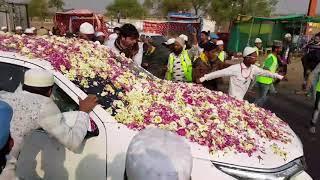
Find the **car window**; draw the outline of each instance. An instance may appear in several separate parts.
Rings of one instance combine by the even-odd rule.
[[[61,112],[78,111],[79,109],[79,107],[77,103],[70,97],[59,87],[56,85],[54,85],[52,94],[52,98],[60,110]]]
[[[14,92],[18,87],[19,85],[23,83],[23,79],[25,71],[29,68],[24,67],[6,63],[0,63],[0,91]]]

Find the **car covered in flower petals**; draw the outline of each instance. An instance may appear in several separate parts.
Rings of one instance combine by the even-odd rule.
[[[140,130],[149,127],[157,127],[174,132],[183,137],[190,145],[192,151],[193,161],[192,180],[216,179],[222,180],[243,179],[312,179],[305,171],[303,148],[301,141],[287,124],[270,111],[260,108],[246,101],[239,101],[225,94],[208,90],[199,85],[184,83],[175,83],[158,79],[139,67],[135,66],[130,59],[117,55],[107,47],[74,38],[68,39],[61,37],[31,37],[6,34],[0,34],[0,90],[13,92],[18,90],[23,80],[23,74],[27,69],[34,68],[46,69],[55,74],[55,84],[53,98],[62,112],[78,109],[78,98],[84,98],[89,94],[96,94],[99,99],[99,105],[91,112],[90,116],[99,132],[85,141],[77,153],[70,152],[40,129],[28,137],[19,158],[17,170],[19,177],[26,179],[74,179],[78,180],[99,179],[122,180],[124,175],[126,151],[131,140]],[[73,122],[69,122],[71,127]]]

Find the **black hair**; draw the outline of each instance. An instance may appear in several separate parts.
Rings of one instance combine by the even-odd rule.
[[[135,26],[131,24],[124,24],[120,29],[120,37],[128,37],[139,38],[139,33]]]
[[[48,97],[49,97],[49,92],[53,87],[54,86],[44,87],[37,87],[29,86],[24,84],[22,88],[25,91],[27,91],[31,93],[42,95]]]
[[[119,27],[115,27],[114,30],[115,31],[120,31],[120,28]]]
[[[205,31],[202,31],[201,33],[207,36],[209,36],[209,32]]]
[[[203,46],[204,52],[208,52],[213,50],[218,46],[211,42],[207,42],[209,43],[205,43]]]
[[[282,46],[273,45],[272,47],[272,51],[273,53],[276,49],[281,47]]]

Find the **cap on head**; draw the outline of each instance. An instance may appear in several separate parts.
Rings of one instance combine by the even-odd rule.
[[[282,47],[282,41],[276,40],[273,41],[273,46],[276,47]]]
[[[188,36],[187,36],[183,34],[182,34],[178,36],[186,42],[188,41]]]
[[[171,38],[169,39],[165,42],[163,43],[166,45],[170,45],[175,43],[175,38]]]
[[[7,30],[9,29],[5,26],[2,26],[1,29],[3,31]]]
[[[256,49],[252,47],[246,47],[243,52],[243,57],[246,57],[254,53],[256,53]]]
[[[22,27],[20,26],[16,26],[15,30],[22,30]]]
[[[219,36],[218,35],[214,33],[210,33],[210,38],[213,39],[219,39]]]
[[[216,43],[216,45],[220,46],[218,45],[224,45],[224,42],[222,40],[218,40]]]
[[[185,46],[185,42],[182,38],[178,37],[176,38],[175,39],[175,43],[176,43],[180,44],[183,48]]]
[[[291,38],[293,36],[289,33],[287,33],[286,35],[285,33],[285,38]]]
[[[35,32],[30,28],[26,28],[28,29],[25,29],[24,33],[27,34],[33,34]]]
[[[80,26],[80,30],[79,28],[80,33],[90,35],[95,33],[95,31],[93,25],[87,22],[84,22],[86,23],[82,23]]]
[[[49,72],[45,70],[33,69],[29,69],[31,70],[26,71],[24,77],[24,84],[28,86],[35,87],[49,87],[54,85],[54,75]]]
[[[99,31],[100,32],[96,32],[95,35],[97,37],[103,36],[104,38],[105,34],[104,33]]]
[[[262,40],[260,38],[256,38],[255,41],[255,43],[262,43]]]
[[[185,141],[183,137],[181,137],[174,133],[156,128],[149,128],[142,131],[135,136],[132,140],[130,144],[127,152],[126,163],[126,171],[128,179],[129,180],[190,180],[192,168],[192,160],[191,151],[189,145]]]
[[[33,31],[37,29],[34,27],[29,28]]]

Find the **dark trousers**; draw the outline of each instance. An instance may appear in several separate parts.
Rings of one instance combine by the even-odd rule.
[[[6,164],[6,155],[9,154],[9,153],[11,149],[10,144],[11,139],[10,137],[7,143],[0,151],[0,175],[2,171]]]

